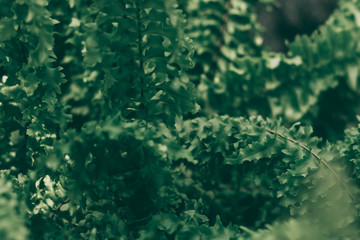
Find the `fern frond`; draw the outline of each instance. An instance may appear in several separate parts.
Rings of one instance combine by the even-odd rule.
[[[143,119],[149,120],[154,118],[161,118],[173,125],[174,121],[173,116],[196,111],[195,94],[194,86],[186,76],[185,71],[192,66],[191,58],[193,51],[190,40],[184,35],[183,31],[185,20],[182,12],[178,9],[175,1],[153,1],[149,4],[145,1],[120,1],[115,4],[104,1],[95,1],[91,8],[98,13],[94,21],[87,24],[84,60],[86,65],[92,72],[96,71],[100,73],[102,84],[102,93],[110,109],[122,112],[124,116],[130,117],[139,116]]]
[[[219,173],[215,175],[210,174],[206,180],[198,179],[205,187],[208,181],[220,182],[221,171],[227,170],[221,164],[236,166],[240,165],[237,171],[241,172],[241,168],[246,169],[247,175],[254,177],[258,167],[264,169],[264,163],[269,167],[268,171],[262,170],[262,186],[266,185],[276,192],[276,197],[280,198],[281,204],[290,209],[290,214],[298,217],[302,216],[311,219],[313,224],[318,224],[320,228],[328,229],[322,225],[322,217],[328,218],[328,223],[331,227],[331,232],[336,232],[355,223],[358,219],[356,211],[358,192],[347,172],[350,164],[341,155],[337,146],[327,145],[322,149],[318,148],[319,139],[309,137],[313,129],[306,127],[300,127],[296,123],[292,128],[287,129],[270,120],[264,121],[260,118],[252,118],[248,120],[241,118],[218,117],[209,121],[202,119],[195,119],[184,123],[184,129],[182,137],[196,159],[206,160],[203,164],[211,165],[215,158],[221,158],[217,161],[217,165],[210,168],[216,168]],[[241,185],[251,185],[255,179],[246,179],[243,175]],[[198,135],[205,144],[199,145],[196,140],[192,140],[191,135]],[[345,221],[338,227],[335,212]],[[271,176],[277,176],[277,182],[267,182],[267,178]],[[298,142],[296,138],[306,142],[308,146]],[[234,182],[230,188],[237,186]],[[339,213],[341,208],[343,213]]]
[[[245,76],[241,66],[237,62],[249,56],[259,56],[261,49],[262,42],[260,25],[256,22],[255,5],[254,1],[239,1],[235,0],[223,1],[205,1],[199,0],[188,2],[186,10],[189,16],[187,28],[187,32],[194,41],[196,52],[194,57],[195,67],[189,72],[191,77],[198,86],[199,97],[204,108],[204,111],[214,111],[223,114],[238,115],[243,112],[241,106],[247,97],[251,79]],[[201,13],[197,9],[202,9]]]
[[[341,145],[343,149],[342,148],[343,157],[347,159],[353,163],[353,170],[352,174],[358,179],[360,178],[360,125],[356,128],[351,128],[346,130],[345,133],[345,138]]]
[[[19,135],[16,149],[10,148],[3,154],[15,153],[14,160],[23,162],[23,168],[28,167],[31,163],[30,159],[34,160],[42,153],[50,149],[53,139],[63,131],[69,117],[65,115],[64,108],[58,101],[58,97],[61,93],[60,87],[65,81],[64,76],[61,72],[62,69],[54,64],[56,57],[53,51],[54,39],[53,25],[57,22],[50,18],[50,13],[46,8],[48,1],[12,1],[12,5],[8,5],[7,16],[1,18],[1,25],[7,24],[7,27],[0,27],[0,35],[5,36],[1,41],[0,47],[3,51],[1,56],[2,77],[7,79],[5,83],[0,86],[0,92],[5,108],[9,105],[14,105],[14,112],[5,111],[4,119],[9,119],[1,124],[8,123],[13,124],[13,132]],[[32,149],[32,153],[25,157],[24,145],[26,149]],[[11,143],[11,139],[7,140]]]
[[[268,52],[261,49],[262,45],[255,43],[261,40],[260,34],[262,30],[252,21],[257,17],[251,4],[246,1],[229,1],[225,2],[201,1],[196,1],[186,5],[188,9],[189,21],[187,29],[188,33],[194,40],[196,50],[195,59],[195,68],[190,71],[190,75],[198,85],[199,98],[204,106],[204,114],[212,113],[227,114],[234,116],[259,114],[263,116],[282,116],[291,123],[303,119],[316,123],[316,130],[325,132],[324,136],[331,140],[335,138],[331,134],[341,135],[346,125],[342,119],[334,119],[334,124],[323,128],[320,122],[331,116],[325,102],[326,94],[334,95],[340,103],[349,107],[333,110],[340,114],[344,114],[352,117],[344,121],[353,122],[356,114],[353,110],[358,104],[358,82],[357,41],[359,29],[355,20],[359,9],[356,3],[339,2],[339,8],[332,16],[327,23],[311,36],[299,36],[289,46],[289,52],[285,54]],[[202,13],[198,13],[197,8],[205,9]],[[254,32],[250,38],[248,32]],[[236,41],[242,38],[241,44]],[[346,91],[350,94],[340,94]]]

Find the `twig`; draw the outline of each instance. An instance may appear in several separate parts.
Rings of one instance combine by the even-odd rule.
[[[61,203],[61,204],[56,207],[50,217],[50,219],[53,219],[55,215],[56,212],[64,205],[70,202],[70,199],[69,198],[67,199]]]

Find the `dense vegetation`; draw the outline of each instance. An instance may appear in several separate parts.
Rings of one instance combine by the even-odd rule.
[[[263,29],[257,19],[256,4],[264,4],[268,9],[275,3],[271,0],[67,0],[0,0],[0,239],[99,239],[144,240],[157,239],[196,240],[200,239],[243,240],[324,240],[357,239],[360,235],[359,209],[360,195],[360,127],[357,127],[360,102],[359,72],[360,62],[360,0],[343,0],[324,26],[310,36],[299,36],[290,44],[287,54],[265,51],[263,44]]]

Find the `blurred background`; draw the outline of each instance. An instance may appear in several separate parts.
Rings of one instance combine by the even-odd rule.
[[[278,0],[278,7],[275,8],[270,12],[260,6],[258,8],[259,19],[262,24],[266,28],[266,32],[264,42],[269,49],[275,51],[285,52],[286,50],[285,40],[292,41],[297,34],[311,34],[317,27],[325,22],[336,7],[338,0]]]

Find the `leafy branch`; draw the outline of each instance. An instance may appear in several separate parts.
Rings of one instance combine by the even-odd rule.
[[[358,203],[356,198],[352,192],[346,184],[336,172],[330,165],[329,163],[328,163],[317,154],[315,153],[303,144],[289,137],[287,137],[273,130],[265,128],[265,132],[266,131],[271,134],[278,136],[283,139],[286,140],[287,140],[295,144],[296,144],[309,153],[320,162],[327,168],[328,168],[331,173],[332,173],[342,186],[351,198],[354,204],[357,205]],[[261,127],[256,126],[256,127],[261,128]]]

